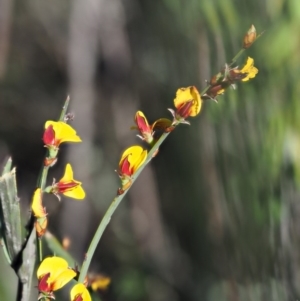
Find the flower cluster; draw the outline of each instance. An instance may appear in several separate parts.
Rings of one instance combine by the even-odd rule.
[[[184,87],[177,90],[174,100],[175,109],[169,109],[173,117],[172,121],[166,118],[160,118],[151,125],[142,111],[137,111],[134,120],[136,125],[131,128],[139,130],[138,137],[152,147],[155,147],[156,140],[155,133],[160,131],[167,133],[171,132],[178,124],[190,124],[187,118],[197,116],[201,111],[203,100],[210,99],[216,100],[217,96],[223,94],[228,87],[233,86],[237,83],[247,81],[255,77],[259,70],[254,65],[254,60],[248,56],[246,63],[241,69],[226,64],[222,70],[209,81],[209,84],[202,96],[200,94],[195,86]],[[119,165],[119,169],[118,173],[123,187],[119,189],[118,193],[121,194],[131,186],[133,177],[142,166],[149,162],[150,158],[146,150],[139,146],[131,146],[123,152]],[[256,39],[256,31],[254,26],[252,25],[244,37],[243,42],[243,49],[247,49],[253,44]],[[156,149],[155,154],[157,153],[158,149]]]
[[[178,89],[174,101],[174,105],[177,110],[169,109],[173,117],[173,121],[166,118],[161,118],[157,120],[152,124],[149,123],[143,112],[139,111],[136,112],[134,120],[136,124],[133,128],[139,130],[139,135],[136,135],[151,146],[155,145],[156,140],[155,136],[156,132],[163,132],[168,133],[172,131],[178,124],[183,123],[190,124],[185,118],[197,116],[201,110],[202,102],[201,97],[196,87],[190,85],[190,87]],[[148,151],[143,149],[141,146],[136,145],[128,148],[123,152],[120,160],[118,173],[121,180],[122,188],[119,189],[118,193],[121,194],[131,186],[133,177],[137,172],[141,166],[147,163]]]
[[[84,199],[85,193],[81,185],[82,183],[73,178],[73,171],[71,165],[67,163],[64,175],[58,182],[53,181],[52,185],[45,187],[38,187],[34,193],[31,206],[33,214],[36,218],[35,225],[38,237],[42,237],[47,229],[48,221],[46,210],[43,206],[43,193],[52,193],[60,199],[60,195],[62,194],[68,197],[80,200]],[[44,162],[44,169],[46,171],[56,163],[60,144],[66,142],[81,142],[80,138],[72,127],[64,122],[60,121],[57,122],[53,121],[47,121],[45,124],[45,129],[43,137],[43,141],[48,151],[48,153]]]
[[[66,165],[64,174],[59,181],[53,180],[52,185],[46,186],[46,181],[48,169],[56,163],[60,145],[66,142],[81,142],[80,138],[72,127],[65,122],[61,121],[47,121],[45,124],[45,129],[43,137],[44,144],[47,149],[47,155],[44,161],[44,165],[39,187],[35,191],[33,195],[31,207],[35,220],[35,228],[39,239],[44,235],[47,228],[48,221],[46,209],[43,205],[43,193],[55,194],[60,200],[60,196],[63,195],[74,199],[81,200],[85,198],[85,192],[82,187],[82,183],[74,179],[72,166],[68,163]],[[39,299],[55,299],[54,292],[62,287],[75,277],[77,276],[77,271],[69,267],[67,262],[62,258],[54,256],[44,259],[41,263],[37,271]],[[70,293],[71,301],[91,301],[90,295],[85,285],[81,283],[77,283],[72,289]]]
[[[203,96],[203,99],[211,99],[216,100],[217,96],[224,94],[225,90],[230,86],[235,87],[235,84],[239,82],[244,82],[249,80],[255,77],[259,70],[254,66],[254,61],[252,57],[248,57],[245,65],[240,69],[237,67],[232,68],[226,64],[222,71],[217,74],[218,75],[213,76],[209,83],[209,87],[207,91]]]
[[[240,69],[237,67],[232,67],[232,64],[228,65],[227,63],[225,66],[219,73],[213,76],[209,82],[209,85],[206,90],[208,90],[202,95],[203,99],[212,99],[216,101],[218,96],[224,94],[225,90],[230,86],[234,88],[236,83],[240,82],[244,82],[249,80],[255,77],[259,70],[254,66],[254,61],[252,57],[248,57],[244,66]],[[253,24],[245,35],[243,41],[243,50],[249,48],[255,41],[257,37],[256,32],[254,25]]]

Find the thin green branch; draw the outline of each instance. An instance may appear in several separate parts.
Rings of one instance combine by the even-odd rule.
[[[80,275],[78,281],[83,282],[85,278],[93,256],[99,242],[106,228],[110,221],[113,214],[129,190],[128,188],[124,193],[115,197],[100,223],[88,249],[84,262],[80,271]],[[135,174],[132,180],[132,184],[133,184],[145,167],[151,160],[160,146],[170,133],[164,133],[158,140],[149,152],[147,158],[145,162],[138,170]]]
[[[62,109],[62,111],[59,118],[59,121],[64,121],[65,119],[66,113],[67,115],[67,111],[69,104],[70,100],[70,96],[68,95],[65,101],[64,105]]]

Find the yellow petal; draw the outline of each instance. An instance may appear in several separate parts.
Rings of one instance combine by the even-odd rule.
[[[68,264],[67,261],[62,258],[53,256],[55,257],[49,257],[43,260],[39,267],[37,271],[37,276],[39,280],[44,274],[50,273],[50,276],[47,281],[48,284],[53,284],[53,290],[57,290],[63,286],[76,276],[76,272],[68,268]]]
[[[143,149],[141,146],[132,146],[128,148],[123,152],[120,162],[121,161],[122,161],[129,155],[138,156],[142,153]]]
[[[76,199],[81,200],[85,198],[85,192],[81,185],[81,184],[81,182],[75,181],[79,183],[80,183],[80,185],[77,186],[71,190],[67,191],[66,190],[63,194],[68,197]]]
[[[134,174],[145,161],[147,157],[147,150],[143,150],[141,154],[138,157],[134,158],[132,157],[134,156],[129,157],[129,161],[133,169],[133,172]]]
[[[74,180],[73,177],[73,171],[71,166],[69,163],[66,165],[65,172],[63,178],[61,178],[59,182],[70,182]]]
[[[192,101],[193,101],[193,106],[192,104],[190,116],[194,117],[195,116],[199,114],[202,104],[201,96],[200,95],[198,91],[195,86],[190,86],[190,87],[178,89],[176,93],[176,97],[174,100],[174,104],[176,108],[180,108],[181,106],[187,102]]]
[[[249,57],[248,56],[245,66],[239,71],[242,73],[247,73],[247,76],[241,80],[244,81],[248,81],[250,79],[255,77],[258,72],[258,69],[254,66],[254,62],[253,58]]]
[[[85,284],[79,283],[72,288],[70,293],[71,301],[74,301],[78,295],[80,295],[82,299],[82,301],[91,301],[91,297],[88,291],[84,285]]]
[[[58,191],[66,196],[76,199],[84,199],[85,195],[85,192],[82,187],[82,183],[78,181],[74,180],[73,175],[73,171],[71,165],[68,163],[66,166],[65,172],[64,175],[59,181],[57,185],[59,188],[60,186],[59,184],[61,184],[61,186],[64,186],[63,184],[67,184],[66,185],[70,183],[75,184],[74,187],[70,188],[60,191]]]
[[[54,279],[53,284],[53,291],[57,290],[61,288],[69,282],[76,276],[76,272],[75,271],[71,269],[68,269],[62,272]],[[50,276],[51,278],[51,275]]]
[[[81,142],[81,138],[77,135],[75,130],[69,125],[64,122],[58,121],[60,122],[52,121],[47,121],[45,124],[45,128],[48,128],[51,124],[53,127],[53,129],[55,133],[55,139],[60,142],[58,144],[65,142]]]
[[[254,63],[254,59],[250,57],[248,57],[246,63],[241,70],[242,74],[243,73],[249,72],[248,71],[252,66],[253,68]]]
[[[112,280],[108,277],[100,276],[93,280],[91,282],[91,287],[93,291],[102,290],[108,289],[107,288],[110,283],[111,281]]]
[[[51,276],[55,275],[55,274],[67,269],[68,268],[68,264],[67,261],[62,258],[54,256],[52,257],[48,257],[43,260],[39,267],[37,271],[37,277],[39,278],[44,275],[50,272]]]
[[[35,217],[40,218],[44,217],[46,216],[46,212],[42,204],[42,196],[41,189],[39,188],[37,188],[34,193],[33,199],[32,201],[32,205],[31,207]]]

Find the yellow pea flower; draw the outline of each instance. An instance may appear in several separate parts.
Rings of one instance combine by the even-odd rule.
[[[40,265],[37,271],[38,285],[38,289],[41,294],[41,297],[53,298],[53,292],[61,288],[76,276],[76,272],[68,267],[67,261],[60,257],[52,256],[54,257],[49,257],[43,260]]]
[[[68,163],[66,166],[65,173],[63,177],[56,183],[52,186],[51,191],[51,192],[55,194],[55,195],[62,194],[68,197],[76,199],[81,200],[85,198],[85,192],[81,185],[83,184],[73,178],[73,171],[71,165]]]
[[[147,151],[142,148],[143,147],[137,146],[133,146],[128,148],[123,152],[121,159],[119,163],[120,172],[120,176],[126,176],[131,177],[145,161],[147,156]]]
[[[70,293],[71,301],[92,301],[91,297],[88,290],[87,289],[84,284],[80,283],[78,283],[71,289]]]
[[[81,142],[81,138],[77,135],[75,130],[69,125],[64,122],[60,121],[56,122],[57,121],[47,121],[45,124],[45,131],[43,136],[43,140],[45,144],[47,147],[51,147],[58,148],[61,143],[66,142]]]

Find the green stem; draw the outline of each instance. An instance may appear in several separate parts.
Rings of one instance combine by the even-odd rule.
[[[235,55],[230,64],[230,66],[234,64],[237,60],[244,52],[244,51],[248,49],[243,48]],[[264,31],[262,32],[257,36],[255,40],[252,44],[251,47],[264,33]]]
[[[245,49],[243,48],[235,55],[230,64],[230,66],[234,64],[240,56],[244,53]]]
[[[41,176],[40,183],[39,188],[40,186],[42,193],[44,189],[45,189],[47,177],[49,169],[49,166],[43,166],[42,174]]]
[[[64,105],[62,109],[62,111],[59,118],[59,121],[64,121],[66,114],[69,104],[70,100],[70,96],[68,95],[65,101]]]
[[[109,207],[100,223],[92,240],[88,250],[80,272],[80,276],[79,277],[78,282],[83,282],[85,278],[93,256],[99,242],[106,228],[110,221],[113,214],[129,190],[128,188],[124,193],[115,197]],[[153,156],[160,146],[170,133],[164,133],[157,141],[149,152],[147,156],[146,162],[141,166],[135,174],[131,184],[133,184],[147,164],[150,162]]]
[[[36,239],[38,240],[37,248],[38,250],[39,262],[42,262],[43,258],[42,251],[42,242],[41,238]]]

